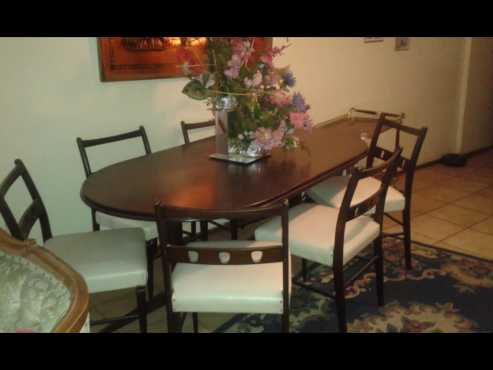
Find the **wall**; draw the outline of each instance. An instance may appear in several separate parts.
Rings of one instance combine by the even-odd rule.
[[[0,118],[0,179],[9,171],[15,158],[22,158],[30,170],[47,206],[55,234],[90,230],[90,213],[80,199],[79,190],[84,178],[81,162],[75,143],[75,137],[97,137],[133,129],[143,123],[148,133],[154,151],[181,144],[182,140],[178,124],[179,120],[195,120],[208,118],[210,114],[201,103],[187,98],[180,93],[186,79],[172,79],[103,83],[99,79],[97,45],[95,38],[0,38],[0,46],[4,56],[0,61]],[[455,148],[459,78],[464,46],[464,38],[412,38],[410,51],[394,52],[394,38],[386,38],[383,43],[366,44],[359,38],[288,38],[292,45],[279,60],[278,65],[290,64],[298,80],[297,90],[303,92],[312,107],[311,114],[316,122],[344,113],[352,106],[407,113],[407,122],[417,126],[426,125],[430,128],[421,159],[428,162]],[[133,146],[118,147],[94,154],[103,159],[97,162],[98,167],[138,153],[138,142]],[[18,213],[22,206],[23,194],[19,188],[10,195]],[[275,38],[275,44],[285,43],[286,38]]]
[[[461,109],[459,117],[460,126],[457,132],[456,152],[466,153],[493,145],[493,38],[469,38],[466,42],[464,70],[462,77],[462,84]]]

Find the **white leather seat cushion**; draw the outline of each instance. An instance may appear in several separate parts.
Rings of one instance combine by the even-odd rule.
[[[147,221],[135,220],[117,217],[106,214],[100,212],[96,212],[95,215],[96,222],[100,225],[102,230],[114,229],[129,228],[141,228],[144,232],[145,236],[145,240],[150,240],[158,237],[158,234],[156,222],[151,221]]]
[[[289,246],[291,254],[332,267],[336,226],[339,209],[316,204],[308,204],[304,203],[289,209]],[[370,216],[360,216],[346,223],[343,261],[344,265],[379,236],[380,226]],[[281,240],[281,217],[275,217],[257,228],[255,232],[255,238],[261,240],[269,240],[276,241]]]
[[[172,273],[173,293],[173,311],[178,312],[253,313],[283,313],[283,285],[282,262],[246,265],[200,265],[184,263],[178,263]],[[249,241],[212,241],[208,242],[198,242],[187,244],[194,247],[241,248],[272,245],[272,243]]]
[[[349,176],[334,176],[314,186],[307,191],[308,195],[317,203],[339,208],[342,202],[346,189],[349,180]],[[352,204],[356,204],[366,199],[377,191],[381,184],[380,181],[372,177],[368,177],[359,181],[353,197]],[[404,195],[393,187],[389,186],[385,202],[385,212],[391,212],[402,211],[405,207],[405,199]]]
[[[143,230],[136,228],[131,229],[123,229],[65,235],[55,237],[46,241],[45,247],[54,253],[71,266],[83,276],[87,284],[90,293],[114,290],[147,285],[147,264],[145,240]]]
[[[102,213],[96,212],[95,214],[96,222],[100,225],[102,230],[116,229],[125,228],[140,228],[144,230],[146,240],[150,240],[158,237],[158,234],[156,222],[135,220],[117,217]],[[191,232],[191,222],[186,220],[183,224],[183,230]],[[223,219],[214,220],[223,225],[228,223],[230,221]],[[208,229],[211,230],[218,228],[215,224],[208,223]],[[196,225],[198,233],[200,230],[200,226]]]

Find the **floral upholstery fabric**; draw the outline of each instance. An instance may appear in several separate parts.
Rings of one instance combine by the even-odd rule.
[[[51,332],[67,311],[70,306],[71,299],[70,292],[64,285],[51,274],[28,260],[19,256],[11,255],[0,250],[0,332]]]

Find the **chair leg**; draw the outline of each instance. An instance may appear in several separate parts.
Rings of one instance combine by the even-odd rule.
[[[192,221],[190,222],[191,226],[191,230],[192,238],[195,239],[197,235],[197,226],[196,228],[197,223],[196,221]]]
[[[146,291],[145,287],[137,287],[136,290],[137,301],[139,314],[139,325],[141,333],[147,333],[147,308],[146,295]]]
[[[150,301],[153,297],[154,285],[154,261],[157,250],[157,241],[158,240],[154,239],[146,242],[147,252],[147,262],[148,276],[147,287]]]
[[[192,312],[193,329],[194,333],[199,333],[198,324],[198,313],[194,312],[193,314]]]
[[[285,333],[289,333],[290,327],[290,310],[288,309],[283,313],[282,318],[282,332]]]
[[[238,225],[236,220],[231,220],[230,223],[231,239],[234,240],[238,240]]]
[[[404,239],[405,257],[405,265],[407,270],[411,270],[412,268],[411,244],[411,227],[410,214],[409,210],[405,209],[402,214],[403,218]]]
[[[207,221],[200,221],[200,228],[201,238],[203,241],[207,241],[208,239],[208,225]]]
[[[379,258],[375,261],[376,279],[377,301],[379,306],[384,306],[384,265],[382,245],[382,240],[383,239],[379,238],[374,241],[374,245],[375,255]]]
[[[301,261],[302,262],[301,266],[302,274],[302,278],[303,282],[306,282],[307,278],[307,263],[306,259],[302,258]]]
[[[345,295],[344,280],[343,271],[342,267],[340,268],[334,268],[334,275],[335,297],[336,305],[338,320],[338,325],[339,331],[343,333],[347,332],[346,314],[345,299]]]

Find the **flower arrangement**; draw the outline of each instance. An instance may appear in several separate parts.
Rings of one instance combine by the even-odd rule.
[[[234,108],[230,113],[234,125],[227,130],[231,144],[244,151],[253,144],[267,152],[277,147],[294,148],[299,147],[299,139],[294,135],[297,129],[311,130],[313,123],[307,112],[310,108],[301,94],[290,92],[297,81],[288,67],[274,68],[273,59],[281,54],[287,46],[269,48],[255,51],[255,38],[242,38],[210,37],[207,42],[208,64],[201,63],[183,48],[178,56],[181,61],[183,72],[190,80],[183,89],[183,93],[194,99],[206,101],[213,111],[224,109],[225,98],[234,103]]]

